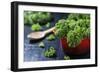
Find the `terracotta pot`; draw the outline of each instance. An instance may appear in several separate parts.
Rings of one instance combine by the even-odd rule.
[[[65,53],[69,55],[82,55],[90,52],[90,39],[88,38],[86,38],[82,40],[81,41],[79,45],[73,48],[68,47],[67,39],[65,38],[61,38],[60,42],[61,41],[62,48],[64,52]]]

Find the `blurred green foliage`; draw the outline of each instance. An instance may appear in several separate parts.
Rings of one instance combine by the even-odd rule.
[[[52,17],[51,13],[47,12],[43,12],[31,11],[24,11],[24,24],[27,25],[31,25],[35,23],[44,24],[45,24],[50,21],[51,21]]]

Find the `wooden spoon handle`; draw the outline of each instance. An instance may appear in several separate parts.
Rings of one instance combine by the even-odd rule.
[[[52,30],[55,30],[55,27],[53,27],[43,32],[46,34],[47,34],[54,31]]]

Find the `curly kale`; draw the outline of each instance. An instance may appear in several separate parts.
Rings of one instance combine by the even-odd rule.
[[[47,12],[40,12],[28,11],[24,11],[24,24],[27,25],[31,25],[35,23],[44,24],[45,24],[49,21],[51,21],[52,17],[51,13]]]
[[[78,14],[74,13],[70,13],[72,14],[69,14],[67,19],[63,19],[59,20],[56,24],[56,34],[59,38],[66,37],[67,39],[67,40],[69,47],[74,47],[78,45],[81,41],[82,39],[90,37],[90,15],[88,14],[80,14],[76,13]]]
[[[40,48],[44,48],[45,46],[43,42],[40,42],[39,45]]]
[[[50,35],[46,38],[49,42],[50,41],[55,40],[55,36],[52,34]]]
[[[50,47],[50,48],[44,51],[44,56],[50,58],[56,57],[56,51],[54,47]]]
[[[70,60],[70,57],[68,56],[64,56],[64,60]]]
[[[69,28],[67,24],[66,20],[63,19],[59,20],[56,24],[56,29],[57,29],[55,33],[57,36],[62,37],[66,36],[65,32],[66,33],[68,33]]]
[[[42,28],[38,22],[37,24],[33,24],[31,27],[31,30],[36,31],[38,31],[42,29]]]

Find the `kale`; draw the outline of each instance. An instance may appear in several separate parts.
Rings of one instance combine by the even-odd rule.
[[[52,34],[50,35],[46,38],[46,39],[50,41],[55,40],[55,36]]]
[[[44,56],[50,58],[56,57],[56,51],[54,47],[50,47],[50,48],[44,51]]]
[[[64,56],[64,60],[70,60],[70,57],[68,56]]]
[[[50,25],[49,21],[46,25],[47,29],[48,27],[49,29]]]
[[[33,24],[31,27],[31,30],[36,31],[38,31],[42,29],[42,28],[38,22],[37,24]]]
[[[31,18],[32,15],[25,12],[24,15],[24,23],[25,25],[29,25],[29,26],[33,24],[33,22]]]
[[[55,31],[56,36],[63,37],[67,35],[64,33],[67,33],[69,29],[68,25],[67,24],[66,20],[63,19],[59,20],[56,24],[56,33]]]
[[[82,39],[90,37],[90,15],[88,14],[84,14],[73,13],[69,14],[67,19],[63,19],[59,20],[56,24],[56,33],[55,31],[56,35],[57,36],[60,38],[65,37],[67,38],[67,40],[69,47],[74,47],[78,45],[81,41]]]
[[[24,24],[27,25],[31,25],[35,23],[44,24],[45,24],[50,21],[51,21],[52,17],[51,13],[47,12],[40,12],[34,11],[36,12],[32,11],[24,11]]]
[[[44,48],[45,46],[43,42],[40,42],[39,45],[39,47]]]

